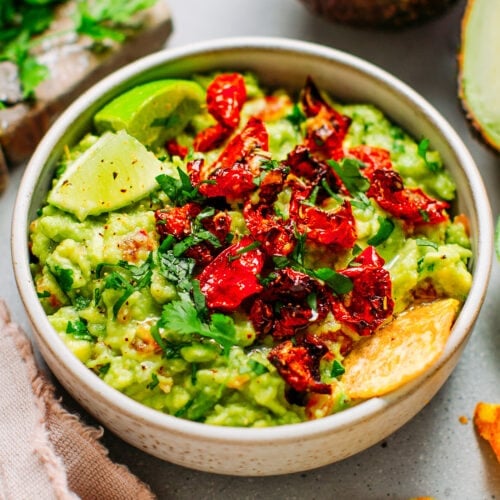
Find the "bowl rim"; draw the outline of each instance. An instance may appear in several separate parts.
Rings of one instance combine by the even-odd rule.
[[[103,396],[116,408],[135,419],[147,420],[149,425],[176,433],[209,439],[214,442],[251,442],[265,444],[271,439],[275,442],[286,441],[299,434],[303,438],[334,432],[350,427],[383,411],[416,390],[424,378],[432,377],[444,363],[456,353],[471,333],[487,291],[493,254],[493,226],[491,210],[486,190],[477,166],[462,140],[447,121],[427,100],[398,78],[369,62],[346,52],[314,43],[279,37],[250,36],[221,38],[193,43],[175,48],[167,48],[147,56],[123,67],[105,78],[86,91],[63,112],[43,138],[29,162],[23,175],[15,202],[12,220],[11,247],[15,279],[20,296],[35,331],[64,367],[69,370],[87,387]],[[471,289],[453,328],[456,336],[451,336],[440,358],[420,377],[385,396],[369,399],[341,412],[316,420],[263,428],[250,428],[215,426],[191,421],[166,414],[138,402],[108,385],[76,358],[51,326],[36,294],[30,271],[27,240],[30,203],[39,176],[57,142],[74,119],[93,101],[122,82],[151,68],[190,56],[248,49],[296,53],[324,59],[353,68],[384,85],[418,107],[455,152],[469,184],[477,215],[481,214],[481,223],[477,226],[478,235],[475,259],[475,271]]]

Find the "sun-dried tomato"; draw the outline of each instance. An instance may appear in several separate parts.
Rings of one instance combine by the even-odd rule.
[[[198,187],[201,194],[208,197],[215,197],[224,196],[230,199],[238,198],[256,189],[254,180],[260,173],[261,164],[265,157],[260,156],[262,151],[268,151],[269,146],[267,131],[262,121],[251,117],[241,133],[233,137],[214,163],[207,167],[202,163],[192,163],[188,169],[192,183]]]
[[[392,297],[392,285],[389,272],[383,268],[384,260],[379,256],[374,248],[369,246],[353,261],[352,266],[338,272],[352,280],[353,287],[351,291],[339,297],[332,297],[332,309],[336,320],[352,329],[362,336],[371,335],[386,319],[392,315],[394,304]]]
[[[328,301],[329,297],[320,283],[308,275],[290,268],[284,268],[274,272],[274,279],[267,285],[265,290],[261,293],[250,310],[250,317],[256,330],[259,334],[272,333],[274,338],[279,339],[292,337],[299,331],[306,328],[309,324],[325,319],[329,309]],[[308,298],[314,297],[316,303],[314,308],[308,304]],[[273,305],[272,310],[257,302],[260,300],[267,305]]]
[[[366,166],[361,172],[369,179],[371,179],[375,170],[381,169],[386,170],[392,169],[392,163],[389,151],[383,148],[364,145],[360,145],[348,149],[347,157],[353,157],[361,161]]]
[[[191,233],[191,226],[192,222],[201,211],[201,206],[195,203],[188,203],[180,207],[171,207],[160,209],[155,212],[156,226],[157,231],[162,239],[169,235],[172,235],[178,239],[183,239]]]
[[[217,122],[226,127],[232,129],[236,128],[239,123],[241,110],[246,100],[247,96],[245,82],[243,76],[238,73],[223,73],[216,76],[212,82],[207,86],[207,97],[206,99],[208,112],[215,118]]]
[[[418,188],[406,188],[400,175],[393,170],[379,169],[373,172],[371,181],[371,185],[367,192],[367,196],[373,198],[385,210],[392,215],[405,221],[412,224],[435,224],[448,220],[448,216],[445,210],[449,208],[449,203],[431,198]]]
[[[264,204],[253,205],[249,200],[244,206],[243,213],[247,227],[254,238],[260,242],[263,250],[269,255],[286,256],[292,252],[296,243],[296,239],[294,235],[294,226],[291,220],[286,221],[275,214],[272,205]]]
[[[260,203],[267,204],[273,204],[282,190],[288,173],[287,168],[281,166],[265,173],[261,180],[258,193]]]
[[[193,144],[193,149],[198,152],[206,152],[217,148],[222,145],[225,140],[229,138],[233,130],[218,123],[201,131],[195,136]]]
[[[304,179],[308,180],[311,184],[316,185],[326,174],[329,168],[325,163],[320,161],[311,154],[309,148],[303,145],[299,145],[289,153],[286,159],[285,164],[290,167],[290,171],[295,175]]]
[[[168,153],[172,156],[178,156],[182,158],[186,157],[188,153],[188,148],[179,144],[176,139],[170,139],[165,143],[165,147]]]
[[[312,151],[320,154],[326,158],[331,158],[334,151],[342,147],[342,144],[350,126],[352,120],[347,116],[343,115],[337,111],[325,101],[312,79],[309,77],[301,94],[301,102],[305,113],[308,118],[306,121],[306,134],[305,145]]]
[[[301,204],[296,218],[297,226],[300,232],[306,235],[307,239],[323,245],[333,246],[342,249],[348,249],[353,247],[356,241],[356,227],[351,205],[347,199],[339,208],[333,211],[326,211],[318,207],[305,204]]]
[[[291,340],[287,340],[280,343],[271,350],[268,355],[268,359],[277,369],[280,375],[291,388],[298,392],[303,392],[307,391],[315,393],[326,394],[331,394],[331,385],[321,382],[319,372],[319,366],[322,358],[328,351],[328,347],[317,338],[311,335],[305,335],[294,344]]]
[[[265,258],[264,253],[261,249],[255,246],[255,241],[251,236],[246,236],[240,241],[223,250],[214,260],[207,265],[199,275],[200,288],[206,299],[207,308],[222,310],[228,312],[235,310],[245,299],[257,293],[261,292],[263,288],[257,277],[262,270]]]

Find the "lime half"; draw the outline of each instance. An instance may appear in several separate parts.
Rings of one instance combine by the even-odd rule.
[[[171,165],[160,161],[136,139],[122,130],[117,133],[106,132],[88,149],[71,163],[58,180],[48,196],[49,203],[76,216],[81,222],[89,215],[96,215],[121,208],[139,200],[158,187],[155,177],[161,174],[176,175]]]
[[[176,136],[183,130],[194,115],[198,113],[205,100],[205,90],[196,82],[185,80],[166,79],[154,81],[139,85],[120,95],[102,108],[94,117],[94,124],[99,133],[110,130],[115,131],[123,129],[147,146],[152,147],[162,145],[163,142]]]

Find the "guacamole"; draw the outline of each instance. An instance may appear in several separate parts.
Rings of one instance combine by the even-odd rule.
[[[124,94],[95,114],[94,128],[61,158],[47,201],[30,227],[32,270],[38,295],[52,325],[76,357],[106,383],[145,405],[174,416],[215,425],[257,427],[295,423],[336,413],[359,402],[350,400],[343,387],[344,360],[355,344],[416,303],[450,296],[464,302],[472,282],[467,263],[472,257],[466,216],[450,213],[456,189],[438,154],[425,138],[414,139],[370,104],[339,103],[321,91],[309,77],[298,95],[263,88],[253,74],[218,73],[194,76],[190,81],[165,80],[154,85],[154,99],[143,89],[134,89],[132,107]],[[144,131],[145,126],[168,131]]]

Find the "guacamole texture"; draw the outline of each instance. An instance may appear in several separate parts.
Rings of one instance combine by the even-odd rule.
[[[120,96],[96,114],[94,128],[61,158],[45,205],[30,226],[32,269],[38,295],[53,327],[77,358],[109,385],[145,405],[174,416],[215,425],[257,427],[289,424],[326,416],[359,403],[349,399],[343,387],[344,359],[356,343],[417,303],[447,296],[464,302],[472,282],[468,264],[472,256],[466,216],[450,211],[456,189],[438,154],[425,138],[412,138],[371,104],[335,102],[308,78],[298,95],[263,88],[253,74],[217,73],[185,80],[164,80],[145,87]]]

